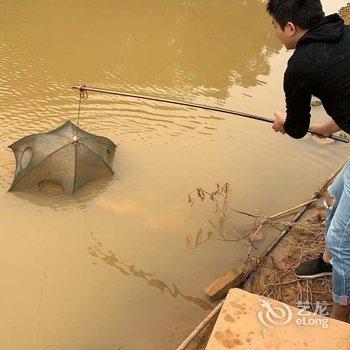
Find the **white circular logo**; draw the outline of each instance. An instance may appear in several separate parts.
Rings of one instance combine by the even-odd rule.
[[[273,325],[284,325],[290,322],[292,318],[292,313],[291,309],[288,305],[284,304],[280,304],[280,306],[272,306],[270,301],[261,299],[259,299],[260,303],[264,310],[259,312],[258,313],[258,318],[261,323],[270,328]]]

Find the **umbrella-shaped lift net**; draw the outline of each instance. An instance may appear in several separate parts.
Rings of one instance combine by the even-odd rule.
[[[16,170],[13,182],[10,191],[20,191],[39,186],[42,181],[53,181],[59,183],[65,192],[71,194],[84,184],[90,181],[106,177],[113,176],[112,164],[115,152],[116,146],[112,141],[107,138],[91,134],[79,128],[68,120],[67,122],[55,130],[45,133],[37,134],[25,137],[9,146],[14,152],[16,159]]]

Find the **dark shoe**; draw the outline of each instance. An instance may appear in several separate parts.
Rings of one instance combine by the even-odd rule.
[[[321,277],[329,275],[332,275],[332,266],[330,263],[326,263],[323,259],[323,254],[321,254],[318,258],[313,260],[307,261],[301,264],[295,269],[295,273],[297,277],[305,279],[312,279]]]

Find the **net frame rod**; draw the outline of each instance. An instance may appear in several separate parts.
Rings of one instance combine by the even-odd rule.
[[[265,122],[272,124],[274,123],[274,119],[266,117],[234,110],[231,110],[223,108],[195,103],[185,102],[169,99],[155,97],[118,91],[96,87],[83,85],[79,86],[73,86],[72,88],[81,91],[79,92],[86,91],[114,95],[151,101],[165,103],[194,108],[198,108],[210,111],[213,111],[242,117]],[[333,140],[342,142],[349,143],[349,139],[338,135],[332,135],[328,137]],[[318,136],[323,136],[313,132],[308,129],[308,133]]]

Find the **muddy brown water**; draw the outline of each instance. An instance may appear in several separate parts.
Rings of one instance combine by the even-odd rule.
[[[70,89],[72,85],[83,83],[137,93],[219,106],[272,117],[274,109],[283,109],[282,74],[290,55],[275,38],[262,1],[109,1],[13,2],[1,1],[0,66],[0,210],[2,249],[0,257],[1,285],[1,312],[0,345],[5,349],[173,349],[214,306],[203,295],[203,287],[231,267],[241,263],[248,248],[243,243],[212,240],[198,246],[193,245],[201,232],[215,231],[219,221],[212,204],[206,201],[189,207],[186,195],[199,185],[212,191],[217,183],[230,183],[232,192],[230,204],[239,209],[270,214],[298,204],[308,198],[322,180],[348,157],[349,146],[338,143],[321,142],[309,137],[298,141],[272,133],[270,125],[200,110],[91,93],[83,105],[80,124],[85,130],[108,137],[118,144],[114,165],[116,174],[113,180],[88,184],[72,197],[62,195],[54,188],[33,193],[8,193],[15,169],[14,156],[7,146],[25,135],[51,130],[69,119],[76,123],[77,93]],[[224,226],[226,231],[242,230],[251,223],[242,217],[235,217]],[[337,11],[346,1],[324,1],[327,12]],[[314,107],[314,120],[323,120],[325,116],[322,107]],[[260,251],[271,241],[272,236],[260,239]]]

